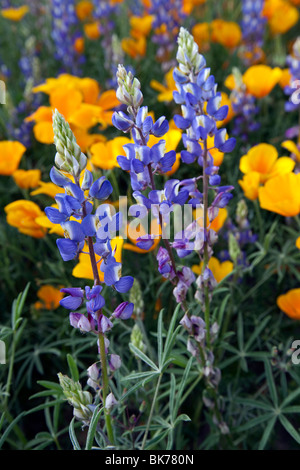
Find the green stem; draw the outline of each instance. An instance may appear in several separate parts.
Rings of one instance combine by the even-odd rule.
[[[206,175],[207,159],[207,141],[205,138],[204,143],[203,168],[203,224],[205,240],[204,245],[203,269],[203,273],[208,265],[209,257],[208,251],[207,232],[208,205],[208,176]],[[209,289],[208,282],[206,282],[204,288],[205,303],[204,306],[204,313],[206,328],[206,337],[207,347],[210,348],[210,312]]]
[[[105,342],[104,335],[100,332],[98,336],[99,340],[99,347],[101,363],[102,379],[103,386],[102,391],[102,395],[104,407],[105,407],[106,400],[108,394],[109,388],[109,383],[107,371],[107,365],[105,349]],[[112,427],[110,412],[105,408],[105,419],[108,437],[111,444],[114,444],[114,435]]]
[[[156,401],[160,385],[163,373],[160,373],[157,383],[154,396],[152,402],[150,413],[148,419],[146,428],[142,444],[141,450],[144,450],[146,443],[149,430],[152,418],[156,403]]]

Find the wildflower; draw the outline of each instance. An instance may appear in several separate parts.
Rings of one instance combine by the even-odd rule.
[[[291,217],[300,214],[300,174],[290,173],[276,176],[268,180],[264,186],[259,188],[259,203],[262,208],[279,214],[286,217]]]
[[[100,27],[100,22],[98,21],[93,21],[84,24],[84,32],[87,38],[91,40],[97,40],[101,36]]]
[[[29,7],[25,5],[17,8],[5,8],[1,10],[1,15],[5,18],[15,22],[19,22],[29,11]]]
[[[71,406],[73,406],[73,413],[75,418],[83,422],[83,424],[88,425],[92,417],[93,411],[93,398],[90,392],[82,390],[82,387],[80,383],[74,381],[67,376],[60,373],[58,375],[60,385],[66,398]]]
[[[285,109],[287,112],[291,112],[299,108],[300,100],[296,98],[298,97],[300,89],[300,38],[299,36],[293,45],[292,52],[287,58],[287,64],[289,67],[288,71],[289,73],[289,82],[284,88],[285,93],[289,95],[289,99],[285,104]]]
[[[26,147],[21,143],[17,141],[0,141],[0,175],[7,175],[5,176],[11,175],[16,171],[20,163],[22,157],[26,150]]]
[[[19,187],[24,189],[35,188],[38,186],[41,178],[41,172],[39,169],[27,170],[23,170],[19,169],[14,172],[12,176],[15,182]]]
[[[247,69],[243,76],[243,81],[245,85],[248,92],[257,98],[262,98],[268,95],[276,85],[279,81],[282,75],[282,70],[278,67],[272,68],[269,66],[262,64],[257,65],[253,65]]]
[[[260,183],[264,184],[269,179],[281,174],[292,172],[296,163],[289,157],[284,157],[278,158],[278,153],[276,148],[270,144],[260,143],[249,150],[247,154],[241,157],[240,162],[240,170],[245,174],[255,172],[259,174],[260,178]]]
[[[258,192],[260,185],[260,175],[261,174],[256,171],[252,171],[244,175],[242,180],[238,180],[238,182],[243,190],[244,192],[245,197],[246,197],[251,200],[256,200],[258,197]]]
[[[295,288],[290,290],[286,293],[279,296],[276,301],[277,305],[280,309],[282,311],[291,318],[295,320],[300,320],[300,290],[299,288]]]
[[[286,33],[289,30],[296,24],[299,18],[299,13],[296,7],[293,6],[289,1],[283,0],[265,0],[263,12],[263,16],[267,18],[270,29],[273,35]]]
[[[212,41],[220,44],[227,48],[232,49],[236,47],[240,43],[242,35],[240,27],[237,23],[230,21],[226,21],[221,19],[217,19],[212,21],[211,26],[211,37]]]
[[[91,163],[95,166],[102,169],[107,170],[111,169],[115,167],[119,167],[117,160],[117,156],[124,154],[125,157],[125,153],[123,150],[123,146],[131,142],[129,138],[123,137],[117,137],[113,139],[105,142],[100,142],[93,144],[90,148],[91,159]]]
[[[157,99],[160,102],[169,102],[173,100],[173,93],[176,89],[175,82],[173,76],[173,69],[171,69],[165,74],[165,78],[164,80],[166,84],[167,85],[164,85],[160,83],[156,80],[151,80],[150,85],[153,89],[159,92]]]
[[[205,22],[201,22],[193,26],[192,31],[193,36],[200,50],[204,50],[207,46],[211,38],[211,26],[209,23]]]
[[[255,116],[259,110],[256,104],[256,98],[247,91],[241,72],[237,68],[233,68],[233,73],[226,78],[225,84],[231,91],[230,100],[232,104],[232,111],[234,115],[234,122],[233,135],[240,137],[242,141],[247,141],[249,137],[249,133],[259,129],[259,125],[256,121]]]
[[[218,260],[219,259],[213,256],[209,259],[208,267],[211,271],[217,283],[221,282],[221,280],[222,280],[233,271],[233,265],[232,261],[227,260],[222,262]],[[192,269],[195,274],[200,275],[202,271],[203,267],[203,263],[200,263],[200,265],[194,265],[193,264]]]
[[[60,304],[60,300],[63,298],[63,294],[60,289],[61,288],[55,288],[54,286],[50,285],[44,285],[37,291],[37,295],[40,300],[34,303],[35,308],[39,310],[42,309],[50,310],[54,310],[58,308]]]
[[[30,194],[31,196],[35,196],[41,194],[47,195],[48,196],[54,199],[55,196],[59,193],[63,193],[64,189],[58,186],[51,182],[38,181],[38,188],[31,192]]]
[[[75,8],[76,10],[76,14],[79,20],[83,21],[84,20],[91,17],[91,14],[93,10],[93,4],[91,1],[87,0],[82,0],[78,2]]]
[[[291,152],[291,158],[293,158],[298,163],[300,163],[300,150],[299,145],[298,145],[294,142],[291,140],[287,140],[283,142],[282,142],[281,146],[287,150]]]
[[[46,230],[41,227],[36,221],[36,218],[43,214],[42,210],[40,209],[38,205],[31,201],[25,200],[18,200],[9,204],[4,208],[6,215],[7,223],[12,226],[17,228],[20,233],[31,236],[35,238],[43,238],[46,234]]]
[[[243,45],[243,57],[246,64],[253,64],[259,62],[263,57],[263,53],[262,49],[264,37],[266,19],[263,16],[264,0],[259,0],[255,2],[247,0],[242,0],[242,20],[241,24]]]

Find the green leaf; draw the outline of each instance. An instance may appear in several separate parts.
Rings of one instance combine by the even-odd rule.
[[[183,421],[187,422],[192,420],[191,419],[188,415],[184,414],[180,414],[176,419],[174,423],[174,426],[176,426],[179,422]]]
[[[265,360],[264,363],[265,363],[265,367],[266,377],[271,398],[275,406],[277,407],[278,403],[278,398],[277,394],[276,387],[270,364],[268,360]]]
[[[255,427],[273,417],[275,415],[268,413],[261,415],[254,418],[248,421],[244,424],[235,429],[236,432],[240,432],[249,430],[250,429]]]
[[[275,417],[271,418],[267,425],[265,429],[258,447],[258,450],[263,450],[265,447],[268,441],[275,424],[277,419],[277,416],[273,416]]]
[[[87,436],[85,450],[91,450],[91,449],[93,445],[94,439],[97,429],[98,422],[103,411],[103,406],[101,409],[100,406],[102,405],[98,404],[94,409],[89,428]]]
[[[253,399],[241,398],[235,398],[235,402],[243,405],[248,406],[254,409],[262,409],[270,412],[274,409],[273,408],[270,404],[262,402],[263,401],[257,401]]]
[[[162,364],[162,360],[163,340],[163,320],[162,322],[163,316],[163,310],[161,310],[159,314],[157,330],[157,337],[158,357],[158,361],[159,367],[161,370]]]
[[[13,429],[17,423],[26,413],[24,412],[22,412],[11,422],[2,435],[0,439],[0,449],[1,449],[8,436]]]
[[[75,418],[74,416],[70,423],[69,428],[69,433],[70,439],[72,443],[74,451],[75,450],[81,450],[81,448],[77,439],[75,432]]]
[[[23,292],[20,292],[17,298],[13,301],[12,308],[12,328],[15,332],[16,331],[19,325],[21,320],[20,316],[21,316],[24,305],[28,292],[30,284],[29,282]]]
[[[72,379],[76,382],[79,381],[79,373],[77,365],[74,359],[71,355],[72,354],[67,354],[67,359],[71,375]]]
[[[129,343],[129,347],[132,353],[133,353],[137,356],[144,362],[150,366],[153,370],[157,371],[159,370],[153,361],[140,350],[131,343]]]
[[[292,424],[288,420],[283,414],[279,415],[279,419],[282,425],[286,430],[293,438],[299,445],[300,443],[300,435],[296,430]]]

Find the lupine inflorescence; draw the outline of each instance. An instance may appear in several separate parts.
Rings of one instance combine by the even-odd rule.
[[[255,63],[262,59],[262,45],[263,47],[265,29],[266,19],[262,14],[264,5],[264,0],[242,0],[242,18],[241,25],[244,48],[243,55],[244,62],[248,65]]]
[[[84,59],[83,55],[78,56],[74,47],[74,43],[76,38],[76,26],[78,22],[75,9],[75,4],[74,0],[68,0],[61,2],[58,0],[52,0],[52,12],[53,22],[52,37],[55,47],[55,57],[61,65],[61,71],[71,73],[75,75],[80,75],[80,65]]]
[[[53,183],[66,191],[58,194],[54,197],[59,208],[49,207],[44,210],[51,223],[60,224],[64,232],[64,238],[57,239],[57,246],[64,261],[76,259],[79,253],[83,251],[86,245],[91,262],[94,278],[93,287],[87,286],[83,289],[79,287],[66,287],[61,291],[68,295],[60,301],[61,305],[70,311],[70,322],[72,326],[83,332],[90,332],[98,335],[101,360],[101,371],[106,370],[105,356],[108,352],[109,340],[104,336],[112,327],[115,319],[127,320],[133,312],[133,304],[127,301],[121,302],[110,315],[104,314],[105,300],[102,287],[107,286],[120,293],[125,293],[129,291],[133,283],[133,277],[121,275],[121,263],[117,262],[115,256],[115,251],[112,247],[111,240],[115,237],[121,222],[120,213],[110,214],[110,205],[102,203],[112,194],[112,187],[109,181],[103,176],[94,181],[93,174],[86,169],[87,157],[82,153],[68,124],[56,109],[53,118],[54,139],[56,147],[55,166],[51,168],[50,176]],[[113,365],[109,368],[113,370],[121,362],[113,356],[110,361]],[[78,312],[78,308],[84,308],[84,313]],[[108,396],[106,392],[103,401]],[[100,257],[96,262],[96,255]],[[103,387],[108,388],[106,383]],[[100,273],[98,266],[100,262]]]
[[[285,93],[289,96],[289,100],[285,104],[285,109],[287,112],[291,112],[297,109],[299,109],[300,105],[300,37],[298,37],[295,42],[293,46],[292,52],[287,58],[287,63],[289,70],[291,76],[290,83],[285,89]]]
[[[143,98],[138,79],[127,73],[123,66],[119,66],[117,95],[121,103],[127,106],[127,112],[120,111],[114,112],[113,119],[114,126],[124,132],[131,132],[133,142],[124,146],[126,156],[118,156],[118,162],[121,168],[130,174],[133,195],[137,202],[138,209],[134,215],[142,218],[148,211],[152,210],[160,227],[160,236],[164,231],[166,218],[175,206],[186,206],[196,211],[196,218],[176,234],[173,241],[164,238],[165,246],[160,246],[157,253],[158,270],[164,278],[169,279],[174,286],[173,294],[185,312],[180,324],[189,332],[188,349],[191,354],[197,357],[203,368],[203,372],[210,386],[217,387],[220,376],[219,370],[213,366],[214,357],[210,346],[217,336],[218,326],[210,323],[209,305],[216,282],[208,265],[217,237],[216,233],[210,228],[210,224],[216,217],[220,208],[224,208],[232,197],[232,186],[222,186],[218,168],[214,163],[211,151],[217,149],[222,152],[230,152],[235,146],[235,138],[228,138],[226,129],[217,126],[217,122],[225,119],[228,112],[228,106],[221,106],[221,96],[204,58],[198,51],[198,47],[193,38],[186,29],[181,28],[179,33],[177,59],[179,66],[173,71],[177,89],[174,93],[175,102],[181,105],[182,115],[175,115],[174,120],[177,126],[184,131],[183,142],[185,149],[181,153],[181,160],[188,165],[198,162],[199,174],[193,178],[181,180],[170,179],[165,182],[163,189],[156,190],[155,175],[164,174],[172,168],[175,160],[175,152],[165,152],[165,141],[161,139],[149,149],[147,144],[151,134],[159,138],[164,136],[170,126],[164,116],[154,122],[146,106],[141,106]],[[195,297],[201,304],[206,319],[190,314],[186,307],[187,292],[195,280],[194,272],[187,266],[178,266],[174,253],[181,259],[196,252],[203,263],[203,269],[196,281],[197,288]],[[147,250],[153,243],[153,234],[148,234],[137,239],[137,245]],[[197,185],[202,179],[201,192]],[[220,427],[225,425],[219,419]],[[147,196],[143,193],[150,188]],[[211,204],[208,198],[212,195]],[[208,141],[213,143],[208,146]]]
[[[231,93],[231,99],[233,110],[235,115],[232,133],[235,136],[240,138],[242,142],[247,142],[249,139],[249,134],[258,130],[260,125],[255,118],[258,113],[259,109],[256,98],[252,95],[248,93],[241,74],[237,68],[233,68],[233,73],[235,86]]]
[[[172,68],[175,64],[175,61],[172,54],[176,46],[175,38],[178,33],[179,27],[184,19],[185,15],[182,10],[183,3],[182,0],[153,0],[149,12],[150,14],[154,15],[153,28],[155,32],[153,36],[152,41],[158,45],[156,54],[159,61],[161,62],[163,70],[166,72]]]
[[[232,186],[220,186],[221,180],[218,167],[214,165],[214,160],[210,150],[216,149],[225,153],[233,150],[235,143],[235,138],[228,138],[226,129],[217,126],[217,122],[225,119],[228,112],[228,106],[221,106],[221,94],[217,90],[217,86],[214,78],[206,64],[205,58],[198,51],[198,47],[193,38],[185,29],[181,28],[178,40],[178,47],[177,58],[179,65],[174,72],[174,78],[178,89],[174,93],[174,100],[181,105],[182,115],[175,115],[174,120],[176,125],[184,131],[183,142],[186,150],[181,151],[181,160],[189,165],[197,161],[202,170],[202,192],[196,187],[190,194],[190,203],[201,207],[202,230],[198,230],[195,239],[195,248],[204,262],[204,268],[202,273],[196,281],[199,288],[196,293],[196,298],[205,304],[203,285],[209,286],[215,283],[212,274],[207,266],[209,258],[212,254],[212,247],[216,240],[216,234],[209,226],[210,222],[216,217],[219,208],[224,208],[232,197]],[[184,232],[185,241],[188,245],[194,235],[193,230]],[[208,202],[209,191],[213,193],[213,198],[210,206]],[[208,147],[208,139],[213,142],[212,147]]]

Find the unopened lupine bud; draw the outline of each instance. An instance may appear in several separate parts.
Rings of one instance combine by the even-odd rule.
[[[205,64],[204,57],[198,52],[198,46],[193,37],[185,28],[181,27],[178,37],[178,49],[176,57],[180,65],[180,69],[183,73],[187,74],[193,71],[196,75],[201,69]]]
[[[92,414],[92,408],[93,398],[91,394],[87,391],[83,391],[80,382],[75,382],[67,376],[59,373],[58,378],[64,394],[69,403],[74,409],[74,416],[78,419],[82,421],[86,424],[88,424],[91,418]]]
[[[143,341],[143,335],[138,325],[136,324],[135,324],[132,330],[131,337],[130,336],[131,342],[137,349],[138,349],[143,352],[147,351],[146,350],[146,346]]]
[[[140,316],[143,312],[144,308],[144,304],[141,287],[139,281],[135,279],[132,287],[130,293],[129,299],[134,305],[134,309],[133,311],[135,315]]]
[[[118,86],[116,94],[120,102],[132,108],[137,109],[140,107],[143,101],[143,95],[140,89],[141,85],[138,79],[134,77],[131,71],[127,72],[124,66],[119,64],[117,72],[117,78]]]
[[[114,396],[113,393],[110,393],[106,398],[105,405],[105,409],[110,409],[114,406],[118,404],[118,402]]]
[[[240,228],[244,228],[248,223],[247,219],[248,213],[248,208],[246,203],[244,199],[243,199],[238,202],[236,212],[236,220]]]
[[[76,177],[79,177],[81,171],[85,169],[87,162],[87,157],[83,154],[69,125],[63,116],[56,110],[53,112],[53,121],[54,141],[57,152],[55,158],[55,163],[58,168],[71,174]]]
[[[241,250],[237,240],[235,236],[231,233],[229,233],[229,253],[230,257],[234,263],[236,265],[239,258],[240,258],[241,254]]]

